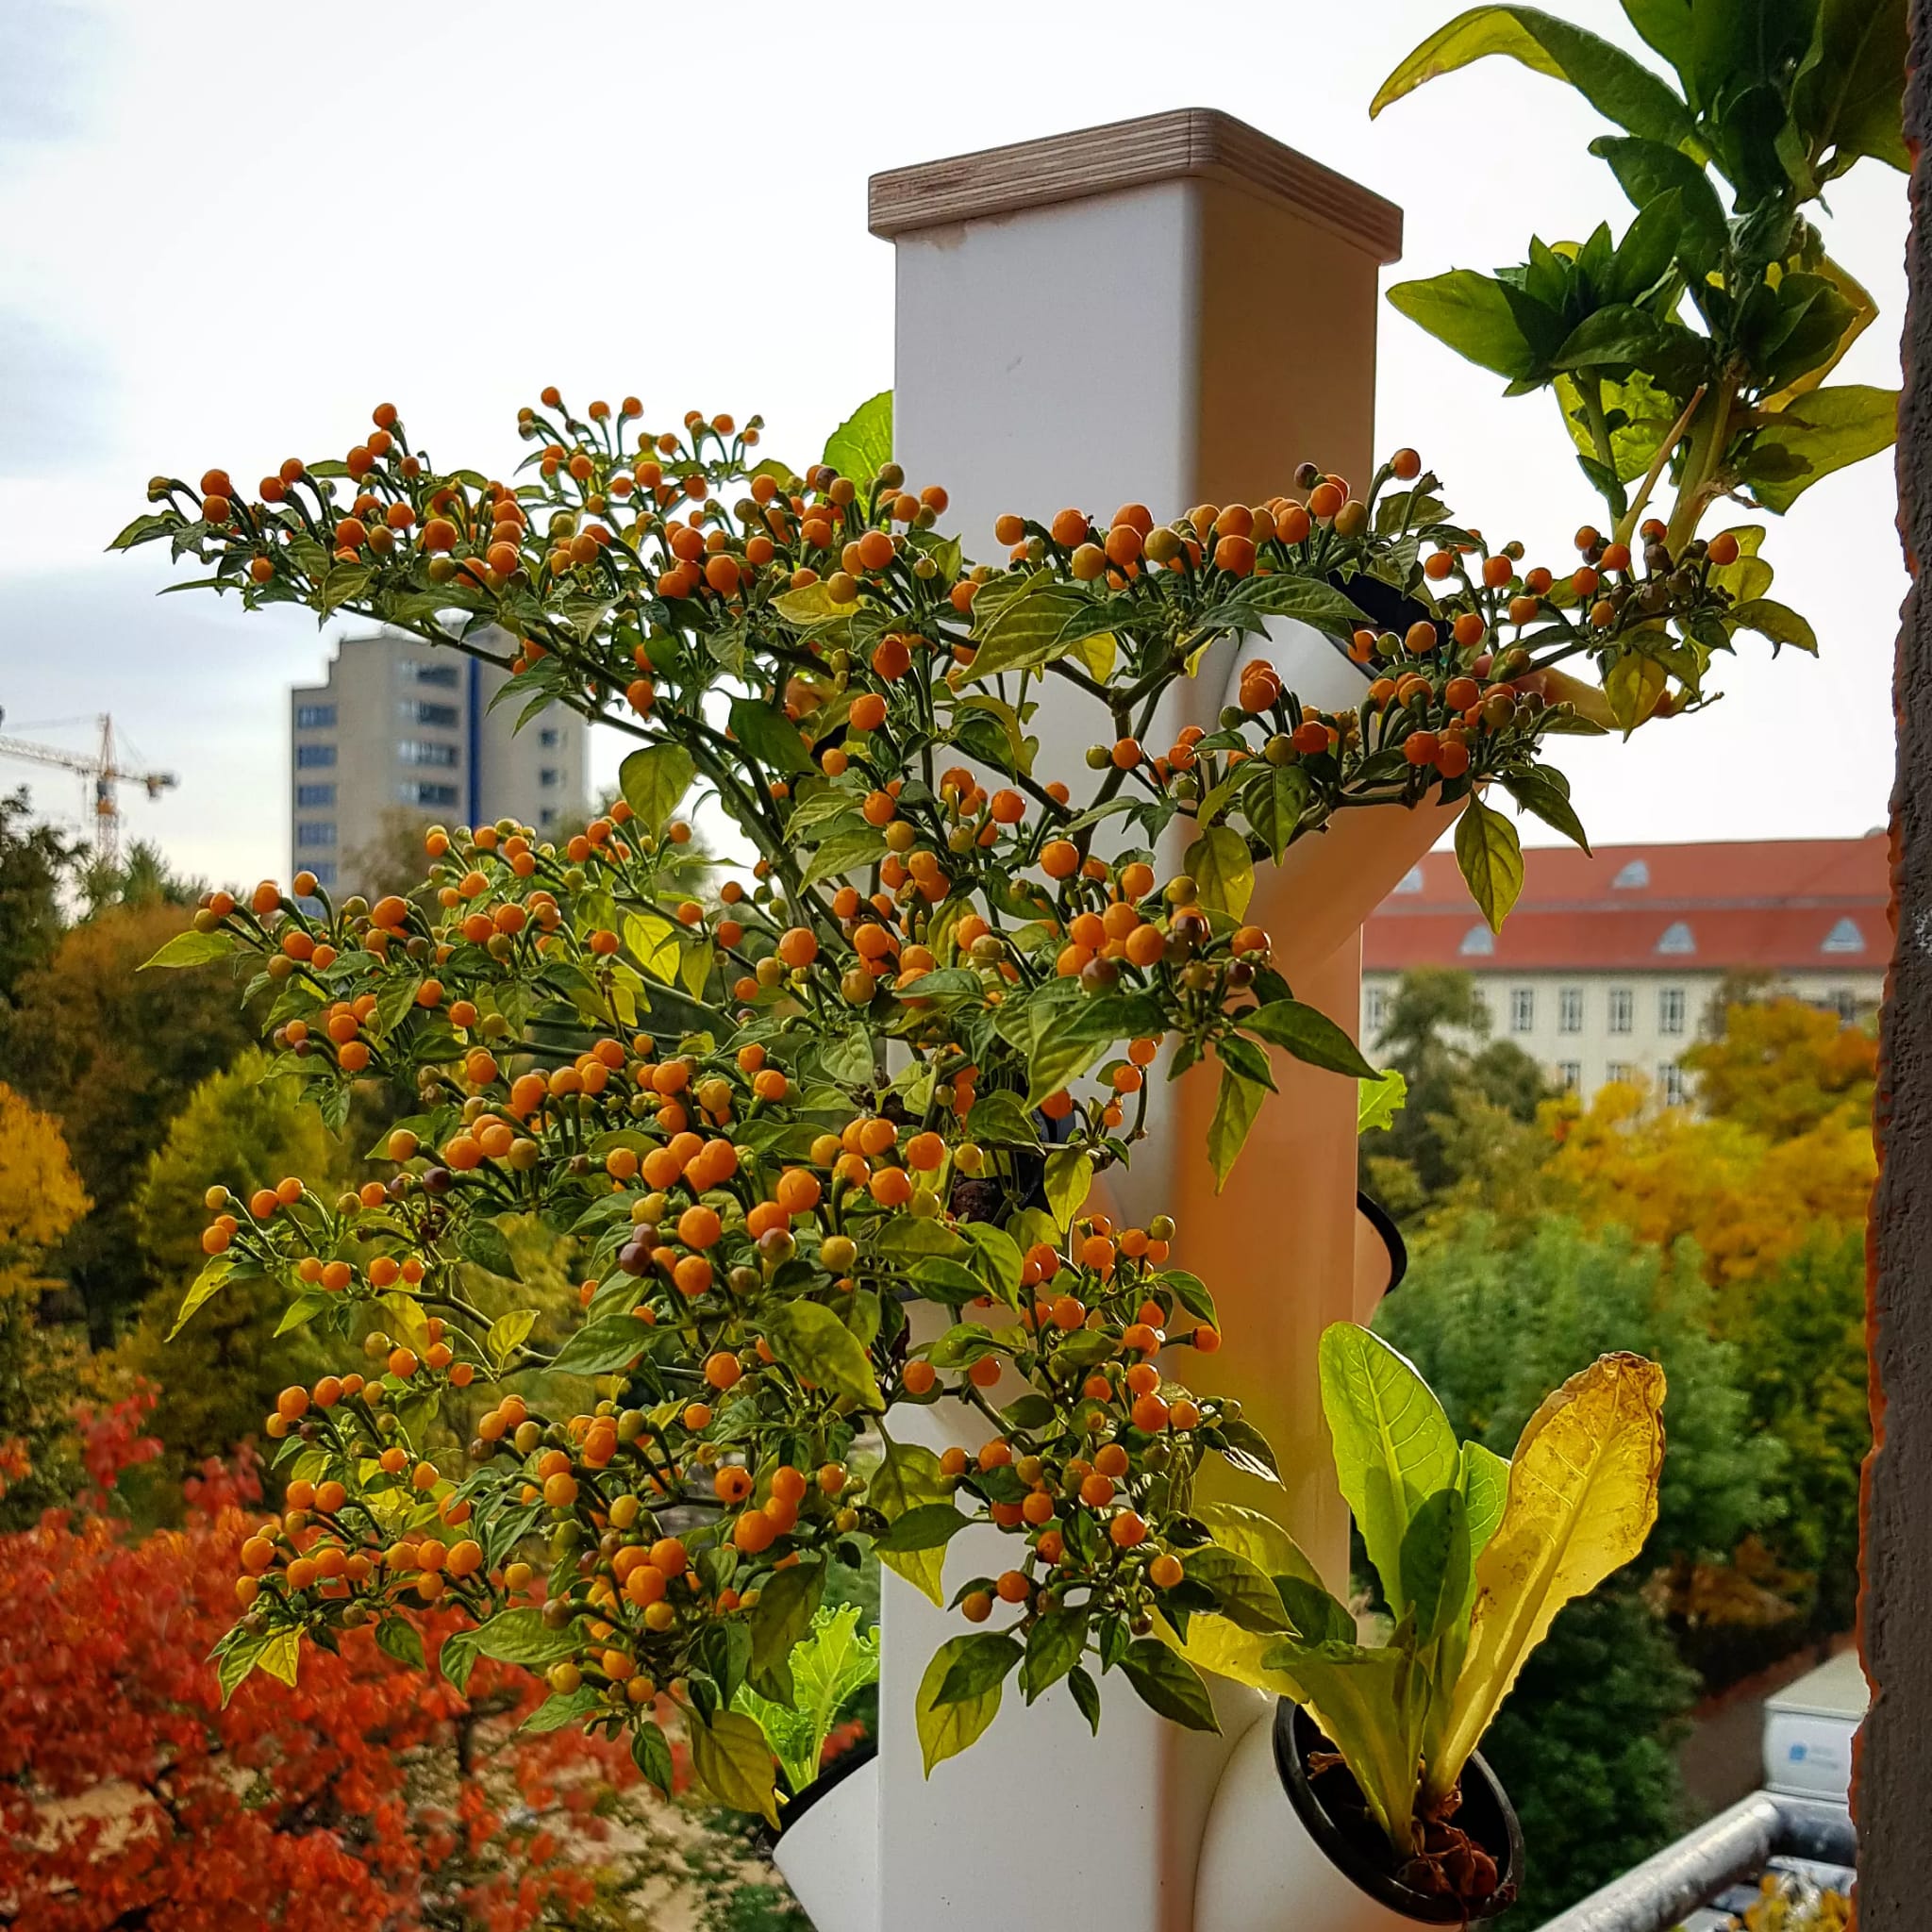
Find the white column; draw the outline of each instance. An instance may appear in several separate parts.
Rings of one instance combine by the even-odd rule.
[[[1377,269],[1399,254],[1401,213],[1390,204],[1224,115],[1190,109],[881,175],[871,183],[871,226],[898,251],[894,454],[913,486],[942,483],[969,558],[998,558],[992,522],[1009,508],[1043,519],[1070,505],[1104,520],[1124,501],[1146,502],[1158,520],[1199,501],[1255,501],[1285,490],[1303,458],[1363,483],[1370,470]],[[924,1780],[911,1714],[918,1679],[934,1648],[965,1627],[888,1575],[881,1714],[882,1925],[927,1932],[1105,1924],[1109,1932],[1189,1932],[1199,1832],[1218,1774],[1248,1707],[1231,1698],[1226,1738],[1191,1735],[1156,1719],[1112,1676],[1097,1742],[1061,1690],[1028,1711],[1010,1684],[1003,1713],[975,1747]],[[1354,1313],[1354,1083],[1281,1060],[1280,1085],[1226,1193],[1215,1200],[1202,1150],[1212,1084],[1191,1076],[1161,1094],[1169,1123],[1137,1165],[1125,1197],[1136,1214],[1171,1210],[1182,1224],[1176,1258],[1210,1279],[1229,1335],[1210,1371],[1284,1449],[1285,1490],[1250,1485],[1240,1500],[1278,1513],[1338,1576],[1345,1564],[1345,1520],[1329,1481],[1315,1397],[1313,1341],[1326,1322]],[[1435,832],[1407,824],[1390,846],[1350,858],[1348,896],[1294,944],[1295,908],[1264,884],[1257,907],[1296,964],[1295,989],[1354,1030],[1359,1001],[1358,921]],[[1098,724],[1075,700],[1041,716],[1040,771],[1076,779]],[[1177,704],[1174,724],[1219,711],[1235,647],[1224,643]],[[948,1575],[974,1574],[988,1558],[958,1539]]]

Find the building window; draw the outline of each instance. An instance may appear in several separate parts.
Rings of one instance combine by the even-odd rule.
[[[1611,882],[1612,890],[1639,890],[1647,888],[1650,883],[1650,874],[1647,861],[1641,858],[1636,858],[1625,863],[1615,875]]]
[[[1609,1082],[1621,1084],[1634,1084],[1637,1076],[1636,1070],[1630,1062],[1612,1060],[1607,1064],[1606,1076]]]
[[[1859,1004],[1857,996],[1851,989],[1839,989],[1830,997],[1830,1002],[1842,1025],[1851,1024],[1858,1017]]]
[[[1574,1093],[1581,1088],[1581,1062],[1571,1060],[1558,1062],[1556,1067],[1556,1079],[1560,1091],[1567,1093]]]
[[[337,747],[331,743],[313,743],[296,746],[295,762],[297,768],[322,768],[334,767],[337,762]]]
[[[1681,1035],[1684,1031],[1686,1009],[1686,997],[1683,988],[1666,987],[1658,991],[1658,1033],[1665,1035]]]
[[[435,807],[455,807],[458,802],[459,794],[457,787],[451,784],[426,780],[404,780],[398,787],[398,797],[406,805]]]
[[[554,788],[559,783],[559,773],[556,767],[544,767],[540,769],[539,775],[540,785],[545,788]]]
[[[296,729],[332,729],[337,724],[337,708],[333,703],[298,705],[295,713]]]
[[[418,699],[399,700],[398,710],[403,722],[436,727],[454,728],[459,723],[457,706]]]
[[[1674,956],[1692,955],[1697,951],[1693,931],[1689,923],[1678,919],[1669,924],[1657,941],[1656,950],[1659,955]]]
[[[298,848],[327,848],[336,845],[337,828],[333,822],[297,822],[295,828],[295,842]]]
[[[450,664],[428,663],[405,658],[401,662],[401,674],[405,680],[425,685],[452,689],[457,686],[458,677],[458,668]]]
[[[1424,880],[1421,866],[1413,866],[1402,876],[1393,889],[1395,894],[1420,894],[1424,890]]]
[[[1580,1033],[1583,1028],[1584,995],[1582,988],[1568,987],[1558,990],[1558,1031],[1567,1034]]]
[[[1528,1033],[1535,1028],[1535,993],[1533,988],[1518,987],[1510,991],[1510,1030],[1515,1033]]]
[[[538,735],[540,746],[547,749],[556,747],[559,741],[559,733],[556,726],[544,726],[540,728]]]
[[[313,874],[319,885],[325,887],[332,887],[337,881],[337,866],[333,860],[321,860],[311,864],[308,868]]]
[[[1487,924],[1475,924],[1469,928],[1459,943],[1458,952],[1462,957],[1478,957],[1493,955],[1494,950],[1494,934]]]
[[[1836,922],[1822,943],[1821,951],[1826,954],[1840,954],[1862,953],[1866,950],[1861,929],[1856,921],[1849,917],[1842,917]]]
[[[1380,986],[1371,986],[1364,989],[1363,1024],[1365,1033],[1372,1037],[1379,1034],[1385,1024],[1388,1008],[1388,991]]]
[[[336,803],[337,788],[333,782],[314,782],[297,784],[295,804],[302,808],[331,807]]]
[[[541,826],[547,827],[552,825],[558,821],[558,812],[556,808],[551,807],[541,807],[539,813],[539,823]]]
[[[1607,1030],[1614,1034],[1628,1034],[1633,1030],[1634,1009],[1634,993],[1630,988],[1611,988],[1607,995]]]
[[[404,740],[397,744],[397,754],[400,760],[407,764],[455,768],[458,763],[458,748],[454,744],[420,740]]]
[[[1686,1097],[1686,1082],[1683,1069],[1674,1062],[1665,1064],[1660,1071],[1662,1098],[1666,1107],[1676,1108],[1684,1105]]]

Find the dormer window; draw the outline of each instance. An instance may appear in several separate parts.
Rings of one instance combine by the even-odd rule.
[[[1458,953],[1464,957],[1477,957],[1493,955],[1496,937],[1487,924],[1478,924],[1471,926],[1465,934],[1458,947]]]
[[[1823,941],[1820,950],[1825,954],[1846,954],[1862,953],[1866,949],[1861,928],[1854,919],[1848,916],[1838,919]]]
[[[1612,879],[1612,890],[1640,890],[1647,888],[1651,881],[1647,861],[1641,858],[1635,858],[1625,863]]]
[[[1656,951],[1660,955],[1690,955],[1696,953],[1696,943],[1693,932],[1688,921],[1678,920],[1671,923],[1657,942]]]

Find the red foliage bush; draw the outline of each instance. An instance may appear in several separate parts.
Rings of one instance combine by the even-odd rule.
[[[233,1620],[237,1550],[251,1526],[237,1506],[259,1497],[251,1457],[192,1478],[188,1526],[131,1541],[113,1522],[50,1515],[35,1529],[0,1538],[0,1920],[23,1932],[228,1932],[271,1922],[292,1932],[396,1932],[427,1924],[510,1932],[550,1922],[598,1924],[600,1813],[637,1775],[622,1750],[575,1733],[509,1735],[543,1692],[522,1670],[483,1660],[461,1695],[445,1679],[389,1657],[363,1630],[344,1635],[338,1654],[305,1648],[296,1690],[252,1675],[224,1710],[208,1651]],[[421,1623],[431,1665],[453,1616]]]

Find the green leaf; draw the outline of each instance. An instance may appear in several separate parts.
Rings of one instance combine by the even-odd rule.
[[[1026,1652],[1018,1681],[1028,1705],[1077,1665],[1085,1652],[1090,1612],[1085,1607],[1063,1607],[1045,1612],[1036,1619],[1027,1636]]]
[[[1602,136],[1591,143],[1591,153],[1606,160],[1625,194],[1640,210],[1653,206],[1673,190],[1677,193],[1680,228],[1676,247],[1677,256],[1689,266],[1705,273],[1716,265],[1726,242],[1726,221],[1722,201],[1706,170],[1674,145],[1636,137]]]
[[[1462,1464],[1459,1480],[1467,1504],[1473,1559],[1479,1556],[1500,1524],[1506,1507],[1509,1470],[1508,1460],[1471,1440],[1462,1443]]]
[[[569,1693],[553,1693],[525,1719],[518,1728],[523,1733],[545,1733],[560,1729],[589,1718],[604,1707],[600,1694],[591,1685],[584,1684]]]
[[[1507,55],[1538,73],[1568,80],[1600,113],[1629,132],[1674,146],[1694,144],[1696,129],[1688,107],[1660,77],[1608,42],[1535,8],[1513,5],[1481,5],[1463,12],[1415,48],[1385,80],[1371,105],[1371,117],[1424,83],[1490,55]]]
[[[588,1322],[568,1340],[549,1366],[553,1372],[588,1376],[627,1370],[643,1350],[652,1331],[628,1312]]]
[[[778,1824],[774,1756],[762,1730],[753,1718],[730,1709],[720,1711],[707,1723],[699,1721],[693,1711],[689,1732],[692,1774],[716,1799],[734,1809],[764,1816],[774,1827]]]
[[[888,849],[883,832],[870,826],[860,830],[840,833],[817,848],[802,876],[802,883],[808,886],[871,867],[883,858]]]
[[[1083,1666],[1075,1665],[1068,1675],[1069,1688],[1077,1707],[1087,1720],[1093,1734],[1098,1735],[1101,1714],[1100,1696],[1097,1685]]]
[[[225,1286],[234,1272],[235,1262],[228,1255],[212,1256],[204,1264],[185,1295],[175,1318],[165,1339],[171,1342],[198,1309]]]
[[[1406,1103],[1407,1083],[1398,1069],[1391,1068],[1374,1080],[1362,1080],[1359,1084],[1357,1114],[1357,1134],[1389,1128]]]
[[[1457,1441],[1439,1401],[1406,1357],[1370,1331],[1351,1323],[1335,1323],[1324,1331],[1318,1352],[1323,1408],[1332,1441],[1338,1484],[1356,1519],[1391,1609],[1399,1616],[1408,1604],[1402,1570],[1403,1540],[1422,1501],[1457,1481],[1460,1466]]]
[[[975,655],[967,678],[975,682],[1016,671],[1037,670],[1081,648],[1082,641],[1064,636],[1068,625],[1089,607],[1089,596],[1075,587],[1057,582],[1042,570],[1016,594],[995,603],[982,597],[975,601],[974,626]],[[979,604],[987,603],[988,614],[981,625]]]
[[[675,1778],[675,1767],[668,1741],[655,1721],[645,1720],[639,1724],[632,1737],[631,1751],[633,1760],[642,1776],[659,1791],[667,1801],[672,1797]]]
[[[191,928],[172,938],[137,970],[143,971],[154,969],[178,969],[203,964],[233,953],[237,943],[233,936],[224,931],[203,933]]]
[[[1218,1733],[1220,1726],[1205,1679],[1193,1666],[1166,1644],[1154,1638],[1143,1638],[1133,1641],[1121,1660],[1122,1669],[1141,1699],[1158,1714],[1189,1729]]]
[[[1668,347],[1665,329],[1648,312],[1624,303],[1601,308],[1587,316],[1566,338],[1551,359],[1551,366],[1567,372],[1587,369],[1616,370],[1646,365]]]
[[[1294,836],[1301,815],[1307,804],[1309,790],[1308,776],[1300,766],[1275,766],[1257,760],[1257,774],[1243,787],[1239,797],[1250,826],[1267,844],[1275,862],[1279,864]]]
[[[1455,847],[1458,864],[1476,906],[1493,931],[1499,929],[1520,893],[1524,880],[1524,865],[1519,838],[1510,820],[1473,794],[1456,827]]]
[[[473,1218],[465,1222],[458,1237],[457,1245],[464,1259],[492,1274],[512,1280],[520,1280],[515,1261],[506,1239],[500,1229],[488,1221]]]
[[[1289,1628],[1279,1591],[1267,1573],[1241,1554],[1212,1541],[1189,1552],[1182,1561],[1188,1578],[1210,1591],[1216,1599],[1215,1611],[1242,1629],[1258,1633],[1280,1632]]]
[[[1233,1068],[1224,1064],[1216,1106],[1209,1126],[1208,1147],[1219,1192],[1241,1152],[1268,1090],[1241,1076]]]
[[[1244,837],[1224,825],[1211,827],[1186,851],[1182,867],[1195,881],[1201,904],[1211,909],[1227,911],[1236,920],[1241,919],[1251,899],[1255,882],[1253,864]]]
[[[871,482],[884,465],[892,459],[893,401],[890,388],[868,398],[834,430],[824,445],[822,461],[841,475],[862,484]]]
[[[751,1674],[759,1678],[784,1661],[809,1627],[824,1589],[826,1571],[822,1563],[801,1563],[773,1573],[760,1583],[758,1600],[747,1619],[752,1641]]]
[[[1272,1093],[1277,1090],[1267,1055],[1258,1047],[1236,1034],[1223,1036],[1215,1046],[1216,1055],[1224,1067]]]
[[[536,1670],[572,1656],[578,1646],[579,1635],[568,1625],[558,1630],[545,1626],[541,1609],[532,1606],[504,1610],[464,1635],[477,1655]]]
[[[1502,777],[1500,781],[1519,805],[1568,837],[1587,853],[1591,850],[1586,832],[1570,801],[1567,786],[1560,774],[1542,768],[1533,768],[1527,772]]]
[[[941,1704],[937,1696],[958,1660],[977,1639],[969,1635],[951,1639],[937,1651],[924,1671],[915,1698],[915,1722],[926,1777],[938,1764],[968,1748],[986,1730],[997,1713],[1002,1696],[1002,1681],[997,1681],[974,1699]]]
[[[1777,645],[1790,644],[1815,656],[1818,650],[1818,641],[1812,626],[1801,614],[1774,600],[1758,597],[1737,606],[1728,613],[1729,621],[1737,626],[1768,637]]]
[[[1811,49],[1800,72],[1792,102],[1793,118],[1818,151],[1837,150],[1827,176],[1842,173],[1859,158],[1869,156],[1903,172],[1910,165],[1903,128],[1902,99],[1907,43],[1907,0],[1821,0]]]
[[[1020,1642],[1006,1633],[981,1632],[967,1637],[932,1696],[935,1707],[976,1701],[990,1690],[998,1688],[1024,1656]]]
[[[884,1406],[866,1348],[832,1310],[816,1302],[801,1299],[777,1306],[765,1318],[766,1332],[773,1349],[794,1373],[834,1394],[847,1395],[874,1409]]]
[[[421,1634],[412,1623],[403,1616],[385,1616],[377,1624],[375,1635],[377,1647],[385,1654],[418,1670],[426,1667]]]
[[[694,779],[696,769],[691,755],[681,745],[668,742],[644,747],[626,756],[620,767],[618,787],[642,826],[655,834],[673,817]]]
[[[1895,440],[1899,391],[1860,385],[1823,387],[1800,397],[1754,437],[1738,468],[1756,499],[1764,508],[1782,514],[1813,484],[1824,476],[1890,447]]]
[[[920,1505],[898,1517],[874,1541],[874,1546],[880,1552],[916,1552],[944,1548],[954,1536],[969,1525],[970,1521],[951,1503]]]
[[[941,1473],[938,1457],[923,1445],[887,1442],[881,1462],[871,1480],[870,1500],[890,1524],[915,1508],[940,1503],[951,1504],[952,1488]],[[881,1549],[881,1562],[923,1592],[938,1607],[943,1607],[942,1579],[944,1548],[907,1552]]]
[[[768,772],[797,774],[816,770],[795,725],[772,706],[755,697],[739,697],[729,707],[730,727],[744,753]]]
[[[1091,1191],[1094,1165],[1087,1154],[1070,1149],[1060,1149],[1049,1155],[1045,1164],[1044,1189],[1049,1209],[1060,1230],[1067,1228]]]
[[[1532,381],[1545,367],[1543,350],[1530,339],[1524,326],[1524,312],[1535,318],[1528,298],[1497,279],[1466,270],[1456,270],[1431,278],[1400,283],[1388,290],[1388,301],[1400,312],[1469,360],[1514,381]],[[1559,341],[1561,321],[1546,310],[1549,335]]]
[[[1236,1015],[1241,1029],[1281,1048],[1307,1063],[1360,1079],[1374,1080],[1379,1075],[1343,1028],[1315,1007],[1290,998],[1278,1000]]]
[[[1454,1483],[1421,1499],[1403,1537],[1399,1560],[1403,1596],[1415,1612],[1417,1642],[1428,1643],[1469,1609],[1474,1591],[1473,1557],[1467,1502],[1460,1486]]]

